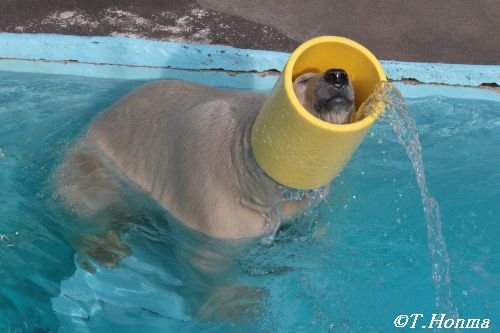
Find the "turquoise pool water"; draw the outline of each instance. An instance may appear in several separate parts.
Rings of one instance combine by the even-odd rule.
[[[73,218],[54,198],[51,177],[66,148],[83,133],[93,117],[140,83],[136,82],[0,72],[0,266],[0,332],[272,332],[365,332],[414,331],[394,328],[396,315],[422,313],[427,322],[436,311],[430,257],[420,195],[409,160],[387,124],[377,123],[334,185],[325,203],[280,230],[271,244],[257,242],[238,255],[237,279],[242,284],[265,290],[267,295],[259,300],[260,310],[254,319],[209,323],[192,320],[184,310],[178,287],[193,281],[179,278],[175,250],[177,238],[171,236],[172,222],[153,207],[142,215],[143,223],[130,229],[124,237],[134,253],[114,269],[99,268],[93,274],[77,265],[78,257],[67,239],[73,231]],[[430,96],[425,98],[408,100],[410,111],[416,120],[422,144],[429,190],[440,203],[444,233],[451,262],[451,284],[454,304],[461,318],[489,318],[491,327],[482,331],[498,332],[500,316],[500,189],[500,103]]]

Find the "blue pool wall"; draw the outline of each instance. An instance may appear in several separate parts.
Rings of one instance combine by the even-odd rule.
[[[180,43],[121,37],[89,37],[47,34],[30,34],[0,33],[0,71],[9,71],[82,76],[98,78],[141,80],[147,81],[166,78],[173,79],[181,79],[218,86],[261,91],[270,91],[289,57],[288,53],[271,51],[239,49],[223,46]],[[500,85],[500,66],[492,65],[475,65],[386,61],[381,62],[389,79],[396,81],[411,79],[420,84],[397,83],[406,98],[415,98],[432,95],[442,95],[454,98],[482,99],[500,101],[500,93],[493,90],[472,88],[485,84]]]

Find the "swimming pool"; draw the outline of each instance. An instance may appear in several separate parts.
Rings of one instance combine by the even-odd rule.
[[[114,269],[98,268],[94,274],[79,267],[77,256],[67,240],[73,218],[54,198],[51,177],[66,148],[85,130],[92,118],[142,82],[62,76],[0,72],[0,177],[2,185],[0,202],[0,332],[15,332],[212,332],[216,331],[233,332],[359,332],[402,331],[393,326],[397,315],[422,313],[427,321],[436,312],[430,258],[419,190],[408,159],[387,124],[378,122],[342,173],[333,183],[333,189],[324,203],[281,230],[271,244],[257,242],[239,257],[237,277],[241,284],[265,290],[265,296],[258,300],[259,310],[255,320],[209,323],[192,320],[184,310],[178,287],[191,281],[179,279],[171,231],[175,223],[152,207],[140,217],[146,222],[127,231],[126,240],[134,253]],[[443,229],[450,257],[453,300],[461,318],[487,318],[491,320],[489,331],[497,331],[500,309],[500,247],[499,243],[500,161],[500,101],[450,98],[428,89],[424,97],[416,97],[409,86],[408,102],[411,113],[416,120],[422,144],[429,189],[441,205]]]

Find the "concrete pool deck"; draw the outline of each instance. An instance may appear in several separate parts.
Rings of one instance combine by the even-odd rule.
[[[497,34],[500,29],[500,7],[497,0],[468,1],[464,0],[434,1],[430,0],[414,1],[387,0],[383,1],[364,0],[352,1],[345,0],[277,1],[255,0],[182,0],[174,1],[150,0],[106,0],[98,1],[76,0],[67,1],[53,0],[0,0],[0,32],[50,33],[91,36],[113,35],[230,46],[238,48],[291,52],[299,44],[310,38],[321,35],[338,35],[353,39],[366,46],[380,59],[415,62],[450,63],[500,65],[500,41]]]

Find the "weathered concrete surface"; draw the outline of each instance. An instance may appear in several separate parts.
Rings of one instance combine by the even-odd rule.
[[[0,0],[0,31],[9,32],[39,32],[81,35],[113,35],[155,39],[171,41],[185,41],[199,43],[229,45],[242,48],[289,50],[295,48],[296,42],[273,28],[232,15],[223,14],[212,10],[207,10],[190,0],[173,0],[169,1],[159,0],[101,0],[97,1],[81,0]]]
[[[318,35],[339,35],[351,38],[365,45],[381,59],[407,61],[489,64],[500,64],[500,3],[496,0],[450,0],[444,1],[426,0],[412,1],[390,0],[299,0],[279,1],[257,0],[140,0],[102,0],[98,1],[80,0],[0,0],[0,31],[13,32],[41,32],[83,35],[115,35],[166,40],[229,45],[242,48],[266,49],[284,51],[291,51],[302,41]]]
[[[297,41],[303,41],[316,35],[329,34],[345,36],[360,42],[366,46],[382,59],[394,59],[408,61],[420,61],[489,64],[500,64],[500,2],[496,0],[448,0],[444,1],[428,0],[411,1],[391,0],[355,0],[351,1],[311,0],[268,1],[264,0],[197,0],[202,6],[234,15],[238,14],[243,17],[264,24],[272,24],[275,28]]]

